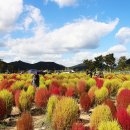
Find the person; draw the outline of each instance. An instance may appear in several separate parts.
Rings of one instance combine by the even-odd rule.
[[[39,77],[38,73],[37,73],[33,75],[33,79],[32,82],[33,86],[38,87],[39,87]]]

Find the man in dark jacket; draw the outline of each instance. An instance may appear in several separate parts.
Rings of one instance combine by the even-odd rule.
[[[33,86],[38,87],[39,87],[39,76],[37,72],[36,74],[34,74],[32,82]]]

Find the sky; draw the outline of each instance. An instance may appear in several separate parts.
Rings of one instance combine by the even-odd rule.
[[[120,56],[125,56],[130,59],[130,14],[129,16],[130,8],[130,0],[6,0],[2,1],[2,0],[0,2],[0,58],[7,62],[9,62],[21,60],[25,62],[31,63],[35,63],[41,61],[49,61],[58,63],[64,65],[68,67],[82,63],[86,59],[93,59],[97,56],[102,55],[113,53],[117,60],[118,60]]]

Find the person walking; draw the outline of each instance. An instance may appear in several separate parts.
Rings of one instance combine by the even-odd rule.
[[[36,87],[39,87],[39,74],[37,73],[33,75],[32,85]]]

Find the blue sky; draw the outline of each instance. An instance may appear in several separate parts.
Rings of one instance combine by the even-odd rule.
[[[129,17],[130,7],[129,9],[130,1],[128,0],[5,0],[0,2],[0,58],[8,62],[19,60],[32,63],[40,61],[53,61],[66,66],[72,66],[81,63],[85,59],[92,59],[96,56],[109,54],[113,52],[118,61],[120,56],[125,56],[130,59],[130,15]]]

